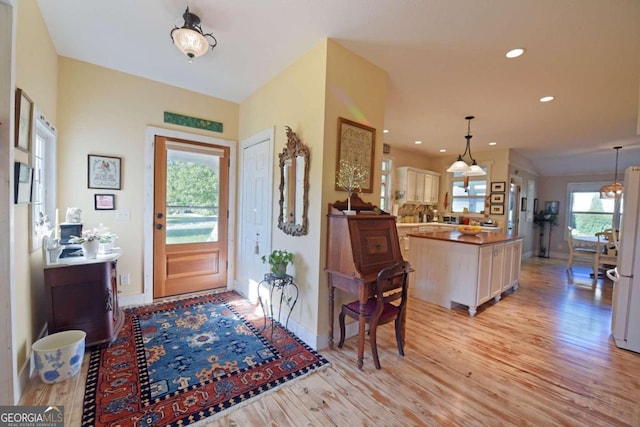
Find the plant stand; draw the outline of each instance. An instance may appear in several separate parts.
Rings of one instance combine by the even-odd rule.
[[[271,273],[267,273],[262,281],[258,284],[258,296],[264,315],[264,323],[263,330],[267,329],[267,318],[271,319],[271,334],[272,338],[275,322],[273,310],[273,300],[274,289],[279,291],[279,300],[277,318],[277,322],[281,325],[281,320],[283,301],[288,307],[288,312],[285,324],[285,329],[287,329],[289,319],[298,299],[299,291],[293,277],[287,274],[282,275],[278,275]],[[269,302],[268,300],[269,310],[267,314],[265,303],[262,299],[267,296],[263,296],[261,289],[265,289],[269,296]],[[295,293],[295,295],[290,294]]]

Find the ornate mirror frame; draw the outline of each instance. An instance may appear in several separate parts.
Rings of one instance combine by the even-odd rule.
[[[296,134],[286,125],[287,144],[279,156],[279,163],[281,175],[279,188],[280,192],[280,212],[278,220],[278,226],[284,233],[295,236],[300,236],[308,234],[308,200],[310,153],[309,148],[302,143]],[[302,182],[300,182],[300,174],[295,170],[298,166],[303,166]],[[302,200],[295,200],[300,194],[302,190]],[[293,218],[285,221],[285,218]]]

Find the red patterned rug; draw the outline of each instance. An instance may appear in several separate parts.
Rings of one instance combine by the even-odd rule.
[[[127,309],[124,324],[117,338],[109,347],[94,349],[91,354],[83,407],[83,426],[185,426],[218,414],[285,383],[314,371],[328,364],[326,360],[277,323],[263,331],[263,318],[256,306],[235,292],[226,292]]]

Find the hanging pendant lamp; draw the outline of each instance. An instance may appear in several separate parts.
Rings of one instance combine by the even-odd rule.
[[[623,192],[623,184],[619,183],[617,179],[618,161],[618,156],[619,150],[623,147],[619,146],[613,147],[616,151],[615,171],[614,180],[613,184],[608,184],[600,188],[600,199],[619,199]]]
[[[487,174],[477,163],[476,160],[472,157],[471,152],[470,143],[472,136],[470,133],[470,121],[476,117],[472,116],[468,116],[464,119],[468,121],[468,131],[465,137],[466,141],[466,147],[464,153],[458,156],[458,158],[447,170],[447,172],[459,172],[466,176],[482,176]],[[470,164],[465,161],[464,158],[467,154],[470,160]]]

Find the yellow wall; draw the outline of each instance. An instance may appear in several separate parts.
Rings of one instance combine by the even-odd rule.
[[[16,86],[24,90],[44,115],[55,124],[57,114],[56,106],[57,90],[57,55],[35,0],[22,0],[16,3],[18,14],[16,42]],[[20,309],[15,311],[14,329],[18,370],[23,368],[29,354],[31,344],[38,338],[45,321],[43,301],[43,291],[42,256],[40,251],[30,253],[30,234],[29,219],[30,209],[28,204],[14,205],[15,229],[15,303]],[[30,164],[30,158],[28,154],[19,150],[15,150],[15,161]]]
[[[319,263],[321,234],[320,225],[324,211],[320,190],[323,179],[324,114],[326,45],[326,41],[316,46],[240,104],[241,141],[267,128],[275,127],[274,155],[273,166],[275,171],[272,186],[274,203],[272,215],[275,220],[279,215],[279,198],[278,185],[280,178],[277,157],[287,142],[285,126],[289,126],[310,149],[309,192],[309,232],[306,236],[295,237],[284,234],[274,223],[272,234],[272,249],[284,248],[296,254],[292,273],[300,289],[301,297],[297,304],[296,312],[301,314],[301,318],[294,319],[308,331],[315,332],[318,314],[317,296],[319,283],[317,279],[321,270]]]
[[[326,216],[328,203],[346,199],[346,193],[334,191],[336,169],[337,135],[338,116],[372,126],[377,129],[375,152],[376,168],[374,175],[374,192],[362,195],[363,199],[378,205],[380,170],[379,164],[382,157],[382,135],[384,108],[386,97],[386,74],[380,69],[330,40],[326,40],[315,47],[242,103],[240,107],[241,140],[275,125],[275,156],[281,151],[286,141],[284,126],[289,125],[310,149],[309,235],[297,237],[287,236],[273,224],[272,248],[283,248],[295,252],[294,273],[301,291],[299,318],[294,319],[305,328],[319,337],[319,345],[325,344],[328,325],[327,280],[324,270],[326,243]],[[278,186],[273,182],[274,200],[279,200]],[[273,213],[274,218],[278,218],[279,208],[276,204]],[[273,178],[279,181],[279,174],[275,173]],[[274,156],[274,168],[277,163]]]
[[[120,289],[123,295],[134,295],[143,293],[143,225],[153,218],[143,218],[144,171],[145,159],[145,130],[148,125],[237,141],[238,133],[238,105],[230,102],[60,56],[59,65],[58,146],[58,206],[62,222],[67,207],[81,207],[84,228],[93,228],[102,223],[118,236],[117,245],[122,248],[124,256],[118,261],[119,274],[130,274],[131,285]],[[96,190],[87,188],[87,154],[107,155],[122,158],[122,190]],[[162,123],[164,111],[213,120],[223,123],[225,132],[221,134]],[[116,210],[127,209],[130,214],[130,221],[116,222],[114,211],[94,211],[94,197],[95,193],[115,193]]]
[[[327,76],[325,122],[325,139],[323,160],[322,197],[321,247],[319,262],[322,269],[326,263],[326,221],[327,205],[338,200],[347,200],[347,192],[335,191],[335,185],[337,150],[337,136],[338,118],[341,117],[376,128],[375,165],[373,177],[373,192],[360,194],[361,199],[379,206],[381,166],[383,143],[384,115],[386,105],[387,87],[387,75],[385,71],[329,39],[327,53]],[[320,291],[318,295],[319,310],[318,333],[324,337],[328,335],[328,298],[327,275],[321,270],[317,279],[320,284]],[[346,298],[354,299],[337,291],[336,300],[336,307]]]

